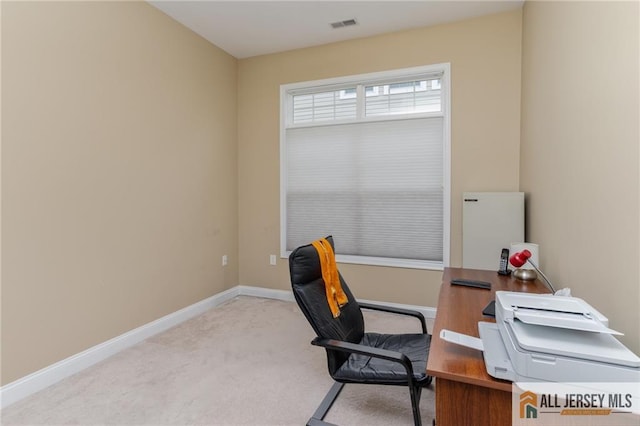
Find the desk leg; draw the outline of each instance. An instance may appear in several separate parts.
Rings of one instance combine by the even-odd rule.
[[[460,426],[464,425],[485,426],[510,426],[512,422],[511,405],[511,392],[507,392],[489,388],[477,386],[460,382],[437,378],[435,387],[436,391],[436,426]]]

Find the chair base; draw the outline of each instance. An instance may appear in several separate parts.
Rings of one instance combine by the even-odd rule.
[[[330,423],[322,421],[337,398],[341,391],[344,386],[344,383],[334,382],[334,383],[324,398],[321,403],[307,423],[307,426],[337,426]]]
[[[345,383],[335,382],[323,399],[320,405],[316,410],[313,415],[308,421],[306,425],[309,426],[338,426],[334,424],[326,422],[323,420],[344,387]],[[414,421],[415,426],[421,426],[421,421],[419,409],[419,403],[421,395],[422,387],[418,387],[414,389],[410,389]],[[432,381],[432,377],[428,376],[428,381],[426,385],[429,386]]]

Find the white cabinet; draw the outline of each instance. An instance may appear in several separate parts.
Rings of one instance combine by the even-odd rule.
[[[524,241],[524,220],[525,216],[523,192],[464,192],[463,197],[463,230],[462,234],[463,244],[462,267],[469,268],[491,270],[498,270],[501,249],[510,247],[511,243]]]

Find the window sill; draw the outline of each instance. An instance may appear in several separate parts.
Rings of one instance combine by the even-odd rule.
[[[440,261],[430,261],[410,259],[384,258],[380,257],[358,256],[336,254],[336,263],[376,266],[391,267],[411,269],[442,271],[444,270],[444,262]],[[291,252],[287,252],[282,257],[287,259]]]

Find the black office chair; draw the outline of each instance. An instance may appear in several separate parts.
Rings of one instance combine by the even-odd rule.
[[[330,425],[323,420],[345,384],[350,383],[408,386],[412,405],[415,426],[421,426],[419,405],[422,388],[430,384],[433,378],[425,373],[431,338],[427,331],[424,317],[420,312],[390,307],[357,302],[340,274],[339,277],[342,288],[348,299],[348,303],[341,307],[339,316],[334,318],[327,301],[319,256],[315,248],[310,244],[299,247],[292,252],[289,258],[290,277],[294,296],[300,308],[311,325],[317,336],[311,343],[326,349],[329,373],[335,382],[312,417],[308,420],[307,425]],[[382,334],[365,332],[363,315],[360,308],[364,308],[412,316],[420,320],[423,333],[409,334]],[[333,237],[327,237],[329,242],[333,248]]]

